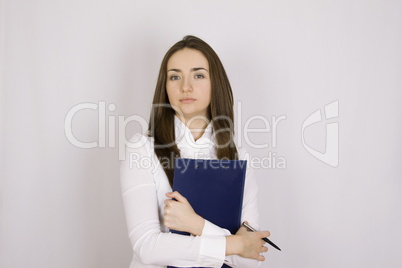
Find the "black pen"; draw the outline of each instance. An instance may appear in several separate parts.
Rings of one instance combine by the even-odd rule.
[[[262,238],[262,240],[263,240],[278,250],[280,251],[282,250],[267,238]],[[245,222],[244,221],[242,225],[248,229],[248,230],[253,232],[257,232],[257,231]]]

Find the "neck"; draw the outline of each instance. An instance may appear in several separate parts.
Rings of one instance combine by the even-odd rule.
[[[210,122],[205,120],[207,120],[207,117],[202,116],[196,117],[182,117],[178,116],[178,117],[190,130],[195,141],[199,139],[204,133],[206,128],[209,123]]]

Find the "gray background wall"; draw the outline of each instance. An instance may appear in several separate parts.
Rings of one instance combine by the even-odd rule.
[[[401,92],[402,52],[402,1],[396,1],[77,1],[4,1],[0,3],[1,15],[1,102],[0,267],[128,267],[132,254],[128,238],[120,193],[118,148],[106,143],[104,148],[82,149],[74,146],[66,139],[64,121],[69,110],[79,103],[116,104],[116,110],[105,114],[111,117],[138,115],[148,120],[150,105],[162,57],[170,46],[188,33],[201,37],[215,49],[224,64],[234,91],[237,112],[241,108],[236,123],[243,128],[247,120],[258,115],[272,123],[271,116],[287,116],[277,125],[276,148],[272,145],[273,131],[249,134],[253,144],[269,143],[267,148],[255,149],[243,137],[239,140],[253,156],[267,159],[270,153],[285,163],[284,169],[274,166],[256,169],[260,191],[261,225],[272,232],[271,237],[284,251],[269,250],[264,267],[401,267],[401,261],[402,236],[400,152],[402,148]],[[303,122],[318,109],[322,110],[323,120],[307,127],[304,132],[306,145],[323,153],[326,145],[326,123],[338,125],[339,163],[333,167],[315,158],[302,146],[301,131]],[[72,128],[75,136],[82,141],[98,141],[98,115],[96,110],[82,110],[73,119]],[[339,116],[325,121],[324,106],[338,101]],[[126,136],[142,130],[140,124],[132,122],[127,125]],[[265,124],[260,120],[253,120],[249,127],[262,128]]]

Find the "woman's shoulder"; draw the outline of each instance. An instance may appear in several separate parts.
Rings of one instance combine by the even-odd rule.
[[[136,134],[132,135],[130,139],[126,142],[125,147],[127,151],[131,152],[135,152],[147,155],[151,155],[153,151],[153,137],[149,137],[148,135],[141,133],[134,133]]]
[[[139,132],[134,134],[133,134],[129,140],[128,139],[128,143],[138,145],[142,145],[151,142],[151,139],[154,137],[149,137],[149,136],[143,133]]]

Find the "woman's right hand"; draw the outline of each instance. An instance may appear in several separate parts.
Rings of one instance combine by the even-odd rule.
[[[267,252],[268,248],[263,246],[266,242],[261,239],[270,235],[269,231],[250,232],[243,226],[241,226],[235,235],[229,236],[226,237],[227,241],[226,250],[226,255],[233,255],[235,254],[245,258],[249,258],[254,259],[261,261],[265,260],[264,256],[260,255],[260,253]]]

